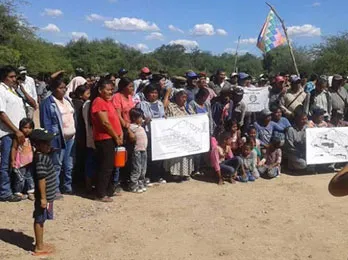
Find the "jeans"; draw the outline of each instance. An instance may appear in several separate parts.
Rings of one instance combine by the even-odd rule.
[[[18,173],[22,176],[16,176],[16,178],[14,178],[14,193],[34,193],[34,181],[32,175],[32,164],[25,166],[17,170],[19,171]]]
[[[66,140],[66,144],[65,149],[60,149],[56,151],[52,154],[52,160],[56,174],[57,184],[57,188],[56,192],[60,194],[60,188],[62,187],[63,188],[63,192],[71,192],[72,190],[72,177],[73,161],[73,157],[72,150],[74,143],[74,139],[69,139],[71,140]],[[63,184],[62,186],[60,182],[61,178],[61,173],[63,173],[62,180],[63,180]]]
[[[100,199],[106,196],[113,190],[114,184],[114,178],[113,174],[114,168],[114,162],[115,144],[112,138],[107,140],[97,141],[95,142],[97,159],[97,166],[96,185],[97,195]]]
[[[222,174],[231,176],[235,175],[238,171],[242,163],[240,157],[234,157],[234,158],[226,160],[220,163],[220,167],[221,171]]]
[[[130,178],[130,188],[131,190],[135,189],[139,186],[145,186],[145,178],[147,167],[147,152],[145,151],[134,151],[132,155],[132,164]]]
[[[1,158],[0,161],[0,199],[5,199],[9,197],[13,194],[11,189],[11,185],[9,172],[10,164],[10,156],[12,144],[12,140],[11,136],[8,135],[1,138],[0,151]]]
[[[113,181],[115,185],[118,185],[120,181],[120,168],[114,168],[113,175]]]

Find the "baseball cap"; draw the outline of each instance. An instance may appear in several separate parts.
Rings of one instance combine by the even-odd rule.
[[[301,78],[299,76],[295,75],[291,75],[290,78],[290,82],[293,83],[297,83],[301,81]]]
[[[199,77],[198,76],[194,71],[190,71],[186,73],[186,77],[192,79]]]
[[[327,112],[325,110],[319,107],[315,107],[313,110],[313,116],[320,116],[325,114]]]
[[[148,67],[144,67],[141,69],[141,73],[148,74],[152,73],[151,72],[149,68]]]
[[[184,84],[188,81],[187,80],[185,77],[179,76],[173,76],[172,79],[172,81]]]
[[[272,115],[272,112],[267,108],[266,108],[261,111],[261,115],[262,117],[266,117]]]
[[[231,78],[234,77],[238,77],[238,73],[234,72],[233,73],[232,72],[230,76]]]
[[[236,95],[240,96],[244,95],[244,90],[242,88],[238,87],[233,89],[233,94]]]
[[[19,74],[27,74],[27,72],[26,67],[22,66],[21,66],[18,68]]]
[[[286,81],[285,80],[283,76],[277,76],[275,79],[276,84],[277,83]]]
[[[30,135],[30,139],[34,141],[48,141],[48,142],[52,141],[56,134],[52,133],[49,133],[47,130],[43,129],[34,129]]]
[[[333,80],[338,81],[343,80],[343,77],[341,75],[337,74],[333,75]]]
[[[123,75],[128,73],[128,71],[126,69],[122,68],[118,71],[118,74]]]
[[[239,79],[242,80],[250,78],[250,75],[246,73],[242,72],[241,71],[238,75]]]

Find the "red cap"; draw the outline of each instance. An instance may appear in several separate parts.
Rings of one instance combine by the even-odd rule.
[[[284,77],[282,76],[277,76],[275,80],[276,83],[283,82],[285,81]]]
[[[148,67],[144,67],[141,69],[141,73],[147,74],[151,73],[150,69]]]
[[[204,72],[200,72],[198,75],[199,78],[203,77],[206,78],[207,76],[208,75]]]

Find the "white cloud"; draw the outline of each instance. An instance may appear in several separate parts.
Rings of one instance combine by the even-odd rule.
[[[223,29],[217,29],[216,32],[216,34],[222,36],[226,36],[228,33]]]
[[[72,39],[73,41],[77,41],[82,38],[88,39],[88,37],[87,33],[83,32],[72,32],[71,35],[72,35]]]
[[[54,17],[58,17],[63,15],[63,12],[61,10],[57,9],[53,9],[45,8],[43,13],[42,14],[42,15],[47,16]]]
[[[179,28],[174,26],[175,25],[170,25],[168,26],[169,30],[170,30],[174,32],[178,32],[183,34],[185,32]]]
[[[191,31],[192,34],[198,36],[211,36],[215,34],[215,31],[213,25],[209,24],[196,24]]]
[[[240,39],[240,44],[256,44],[257,42],[257,38],[248,38],[244,39]],[[235,41],[235,43],[238,43],[238,41]]]
[[[152,23],[145,21],[141,19],[125,17],[121,17],[123,18],[114,18],[113,20],[105,21],[104,24],[108,29],[118,31],[158,31],[160,30],[158,26],[154,23]]]
[[[199,47],[199,45],[197,41],[188,40],[182,39],[177,39],[179,40],[174,40],[169,42],[169,45],[181,45],[185,47],[187,49],[191,49]]]
[[[86,20],[91,22],[96,21],[104,21],[108,19],[109,18],[96,14],[91,14],[86,16]]]
[[[137,44],[134,46],[133,47],[138,50],[142,52],[145,52],[149,50],[149,48],[146,44],[140,43],[138,44]]]
[[[54,24],[49,24],[45,27],[41,28],[42,31],[56,33],[60,32],[60,31],[59,27]]]
[[[289,36],[300,37],[311,37],[320,36],[321,34],[321,29],[310,24],[305,24],[301,26],[291,26],[287,28],[288,30],[288,34]]]
[[[164,37],[162,33],[158,32],[152,32],[152,33],[147,36],[146,35],[146,40],[158,40],[163,41],[164,39]]]
[[[312,7],[317,7],[321,6],[321,3],[319,2],[314,2],[312,5]]]

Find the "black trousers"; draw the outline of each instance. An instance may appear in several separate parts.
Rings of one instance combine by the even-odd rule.
[[[95,142],[98,168],[97,169],[96,183],[97,197],[102,198],[106,196],[112,191],[113,187],[113,179],[114,157],[115,149],[116,145],[112,138],[107,140],[97,141]]]

